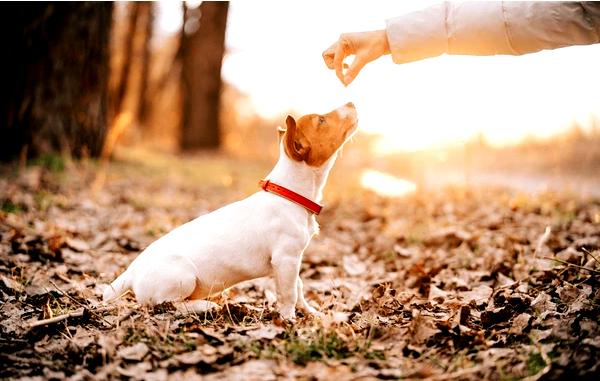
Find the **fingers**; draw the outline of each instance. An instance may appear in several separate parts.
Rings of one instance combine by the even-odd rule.
[[[328,68],[334,70],[340,82],[346,86],[354,80],[360,70],[367,63],[357,58],[350,69],[354,68],[354,72],[350,73],[344,73],[344,69],[348,68],[348,65],[344,63],[344,59],[349,55],[354,53],[347,38],[343,34],[337,42],[336,42],[323,52],[322,56]]]
[[[356,57],[347,71],[342,81],[345,86],[348,86],[356,77],[365,65],[366,65],[367,61],[362,58],[363,57],[357,55]]]
[[[355,79],[366,64],[377,59],[383,55],[390,54],[390,49],[385,29],[367,32],[349,33],[342,34],[336,43],[323,52],[323,58],[328,68],[335,70],[337,78],[347,87]],[[345,72],[344,59],[350,55],[354,55],[354,60],[347,71]]]
[[[325,50],[322,54],[323,59],[326,65],[329,69],[334,69],[333,62],[334,64],[334,59],[336,47],[338,43],[337,41]]]
[[[366,64],[368,60],[364,59],[359,52],[355,52],[345,35],[342,35],[337,42],[324,51],[322,55],[326,65],[330,69],[335,70],[337,78],[346,86],[350,84],[356,77],[360,71]],[[349,69],[345,73],[345,69],[349,67],[344,62],[345,58],[350,54],[355,54],[355,58]]]
[[[344,83],[343,76],[344,78],[343,69],[343,63],[346,54],[345,43],[343,40],[340,40],[336,47],[333,65],[336,72],[336,75],[341,82]]]

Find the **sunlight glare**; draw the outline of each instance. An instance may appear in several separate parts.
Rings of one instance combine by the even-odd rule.
[[[393,176],[379,171],[369,169],[364,171],[361,176],[361,186],[365,189],[370,190],[381,196],[390,197],[399,197],[408,195],[416,192],[417,188],[416,184],[410,181]]]
[[[249,95],[258,113],[266,117],[273,117],[292,109],[297,114],[326,112],[348,101],[353,101],[358,110],[360,131],[381,136],[376,149],[381,153],[422,150],[461,144],[481,133],[491,145],[500,146],[518,142],[527,137],[549,137],[570,128],[577,121],[585,130],[593,127],[593,116],[600,117],[600,106],[596,92],[600,85],[600,76],[590,76],[600,64],[600,45],[564,48],[516,57],[508,56],[479,57],[443,56],[396,66],[388,56],[367,65],[354,82],[346,88],[340,84],[334,72],[327,69],[320,55],[343,32],[379,29],[385,27],[385,20],[427,6],[429,2],[380,2],[370,3],[351,1],[345,2],[307,3],[261,1],[249,3],[233,1],[227,39],[230,53],[224,61],[223,77]],[[339,17],[339,7],[344,8],[344,17]],[[308,19],[312,20],[308,29],[304,21]]]
[[[278,117],[287,112],[304,113],[324,113],[349,101],[355,102],[358,112],[361,131],[380,136],[374,150],[382,154],[400,151],[414,151],[462,144],[480,134],[492,145],[499,146],[516,143],[528,137],[546,138],[564,131],[578,123],[585,131],[594,128],[600,115],[597,91],[600,86],[600,76],[591,75],[600,65],[600,44],[559,49],[516,57],[508,56],[477,57],[443,56],[396,66],[388,56],[367,65],[353,84],[346,88],[340,84],[334,72],[327,69],[321,58],[322,51],[335,41],[341,33],[384,28],[387,19],[426,7],[437,1],[367,2],[357,0],[318,2],[285,2],[264,0],[249,2],[231,1],[226,37],[227,53],[224,59],[222,73],[224,79],[248,95],[256,112],[266,118]],[[161,2],[160,7],[160,24],[164,30],[172,30],[181,21],[180,5]]]

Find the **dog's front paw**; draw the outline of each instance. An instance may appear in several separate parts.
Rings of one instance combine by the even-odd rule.
[[[325,315],[323,313],[308,305],[306,305],[303,309],[304,312],[309,315],[318,318],[323,318]]]
[[[279,313],[282,318],[293,323],[295,322],[295,316],[296,318],[295,310],[294,306],[289,307],[287,306],[281,306],[279,309]]]

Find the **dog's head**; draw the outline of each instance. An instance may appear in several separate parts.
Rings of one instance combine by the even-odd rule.
[[[325,163],[350,139],[357,129],[357,113],[354,105],[350,102],[324,115],[313,114],[305,115],[296,121],[292,116],[288,116],[286,120],[287,129],[283,133],[283,142],[285,154],[291,159],[299,162],[303,161],[313,167],[320,167]]]

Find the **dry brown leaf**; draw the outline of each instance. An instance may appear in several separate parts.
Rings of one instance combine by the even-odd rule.
[[[149,353],[149,347],[144,343],[137,343],[133,345],[120,348],[117,352],[117,356],[127,360],[137,361],[141,361],[145,355]]]
[[[540,292],[534,300],[532,301],[531,306],[537,314],[541,314],[542,312],[549,311],[556,311],[556,304],[551,301],[552,297],[544,292]]]
[[[272,325],[265,325],[253,330],[250,330],[245,333],[252,338],[257,339],[274,339],[278,335],[284,332],[286,330],[281,327],[276,326]]]
[[[365,273],[367,268],[366,264],[356,255],[347,255],[342,258],[343,267],[347,274],[351,276],[357,276],[361,275]]]
[[[509,329],[509,333],[519,335],[524,333],[527,328],[529,328],[531,322],[533,318],[532,316],[526,313],[522,313],[517,316],[513,319],[513,322],[511,328]]]
[[[467,303],[474,301],[477,305],[481,305],[487,303],[493,292],[492,288],[486,285],[479,285],[470,291],[464,292],[459,293],[459,296]]]
[[[24,290],[24,286],[20,283],[13,279],[3,275],[2,276],[1,274],[0,279],[8,289],[9,289],[14,293],[18,292],[22,292]]]
[[[72,249],[79,252],[84,252],[89,250],[90,249],[90,245],[86,242],[80,239],[68,237],[65,240],[65,244]]]
[[[423,344],[437,333],[441,331],[435,327],[434,321],[432,318],[425,316],[418,310],[413,310],[413,316],[411,324],[411,342],[414,344]]]
[[[449,293],[438,288],[434,285],[431,285],[429,291],[428,299],[430,300],[434,300],[439,303],[443,303],[446,298],[448,297]]]

